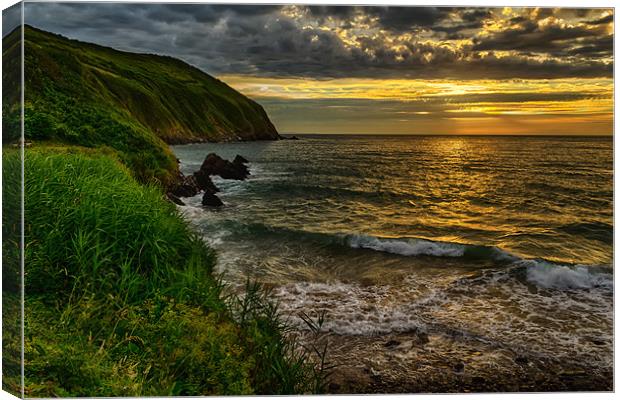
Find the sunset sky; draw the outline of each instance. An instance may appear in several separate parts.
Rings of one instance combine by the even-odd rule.
[[[198,67],[261,103],[280,132],[286,133],[494,134],[611,134],[613,129],[613,11],[608,9],[380,7],[326,6],[213,6],[197,4],[84,4],[28,3],[25,9],[25,23],[72,38],[93,42],[123,50],[171,55]]]

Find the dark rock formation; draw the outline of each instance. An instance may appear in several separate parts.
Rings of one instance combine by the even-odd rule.
[[[193,173],[193,177],[196,183],[197,188],[206,192],[213,194],[219,192],[219,188],[213,183],[210,177],[206,172],[200,170]]]
[[[215,207],[219,207],[223,205],[223,202],[214,194],[207,192],[206,191],[202,199],[202,205],[204,206]]]
[[[463,362],[462,361],[458,361],[453,367],[453,371],[457,373],[462,373],[464,370],[465,366]]]
[[[385,347],[392,348],[399,346],[401,343],[400,341],[396,340],[390,340],[384,344]]]
[[[185,205],[180,197],[192,197],[203,191],[202,205],[216,208],[224,204],[215,194],[221,190],[212,182],[211,176],[218,175],[225,179],[231,179],[242,180],[246,179],[249,174],[249,170],[246,164],[250,161],[239,155],[234,158],[233,162],[223,159],[214,153],[210,153],[206,157],[199,170],[195,172],[190,176],[185,176],[179,172],[176,184],[172,185],[167,192],[168,199],[176,204]]]
[[[236,155],[236,156],[233,161],[233,164],[238,165],[242,164],[246,164],[250,162],[247,159],[240,155]]]
[[[178,197],[192,197],[196,195],[200,190],[196,181],[193,177],[185,177],[180,172],[177,181],[177,183],[170,187],[169,192]]]
[[[214,153],[210,153],[206,157],[201,166],[199,172],[207,176],[218,175],[224,179],[245,180],[249,174],[249,170],[242,160],[248,161],[242,157],[238,156],[234,159],[238,162],[231,162],[222,158]]]

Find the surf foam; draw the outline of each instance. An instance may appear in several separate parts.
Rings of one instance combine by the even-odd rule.
[[[582,265],[570,266],[553,264],[548,262],[535,260],[523,260],[516,263],[517,265],[525,267],[527,272],[527,280],[541,287],[553,289],[590,289],[594,288],[613,289],[613,275],[609,273],[599,272],[592,271],[592,268]]]
[[[362,248],[406,256],[412,256],[425,255],[443,257],[462,257],[465,253],[465,246],[457,244],[436,242],[418,239],[405,240],[395,239],[381,239],[372,236],[358,235],[352,235],[348,237],[348,244],[353,248]]]

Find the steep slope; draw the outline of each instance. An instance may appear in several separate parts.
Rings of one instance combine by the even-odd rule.
[[[97,45],[81,42],[26,26],[25,31],[25,63],[26,137],[35,140],[52,140],[90,146],[107,145],[121,152],[121,156],[143,181],[154,177],[161,181],[169,181],[176,170],[175,158],[164,143],[174,144],[201,141],[222,141],[278,139],[279,135],[261,106],[213,77],[179,60],[164,56],[123,52]],[[4,46],[5,57],[11,57],[10,53],[19,50],[19,46]],[[2,40],[8,44],[15,42],[11,36],[20,34],[16,31]]]
[[[21,87],[21,38],[18,31],[16,31],[2,39],[2,49],[3,53],[2,62],[3,73],[2,104],[2,131],[3,143],[7,143],[15,141],[19,139],[21,132],[20,111]]]

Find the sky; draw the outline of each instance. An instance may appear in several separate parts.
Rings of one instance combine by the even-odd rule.
[[[168,4],[77,3],[25,3],[25,23],[72,38],[113,47],[121,50],[170,55],[181,59],[215,76],[262,104],[280,133],[434,134],[549,134],[610,135],[613,130],[613,9],[423,7],[316,6]]]

